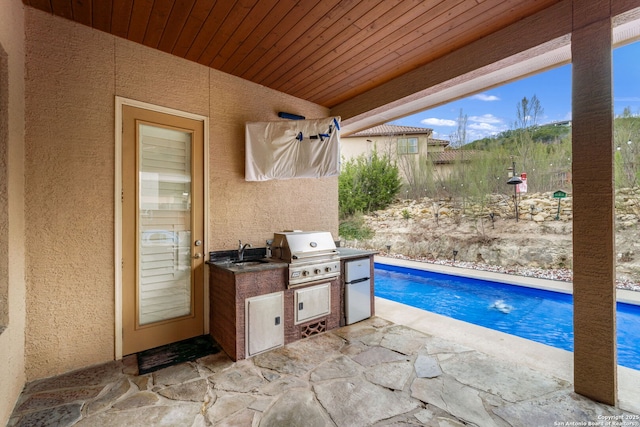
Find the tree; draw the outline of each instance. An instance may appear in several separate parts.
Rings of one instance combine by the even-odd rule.
[[[450,146],[453,148],[460,148],[466,144],[467,134],[467,120],[468,118],[466,114],[463,114],[463,110],[460,109],[459,115],[456,121],[457,125],[456,131],[450,135]]]
[[[535,93],[530,100],[525,96],[516,106],[517,117],[514,126],[514,138],[521,171],[531,170],[533,167],[532,162],[533,138],[532,136],[537,129],[538,119],[543,113],[543,109]]]
[[[458,150],[455,170],[450,178],[453,178],[454,183],[451,187],[455,194],[456,193],[460,196],[462,203],[462,211],[464,214],[469,189],[466,172],[467,164],[470,159],[465,159],[465,150],[460,149],[466,144],[467,134],[467,115],[460,109],[459,115],[456,121],[457,125],[456,131],[450,135],[450,146]],[[467,188],[464,187],[466,183]]]
[[[401,186],[401,180],[398,168],[386,154],[381,156],[375,150],[368,159],[364,154],[344,164],[338,181],[339,189],[339,211],[342,219],[359,212],[369,212],[387,207],[395,198]]]
[[[397,164],[404,177],[406,182],[403,189],[408,198],[417,199],[432,194],[435,188],[434,181],[434,168],[433,161],[429,158],[427,154],[420,153],[412,156],[402,155],[398,156]]]

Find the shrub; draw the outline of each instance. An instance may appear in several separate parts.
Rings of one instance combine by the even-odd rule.
[[[375,232],[365,224],[361,214],[356,214],[340,222],[339,227],[339,235],[346,240],[364,240],[372,238]]]
[[[345,218],[358,212],[369,212],[385,208],[393,201],[401,186],[401,179],[397,165],[391,162],[387,155],[379,156],[375,150],[369,159],[363,155],[344,163],[339,179],[339,209],[341,218]]]

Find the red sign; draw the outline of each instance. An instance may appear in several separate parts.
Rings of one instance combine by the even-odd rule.
[[[522,183],[516,185],[516,191],[519,193],[527,193],[527,174],[523,172],[520,176]]]

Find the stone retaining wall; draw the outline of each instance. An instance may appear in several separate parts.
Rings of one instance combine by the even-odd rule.
[[[379,215],[388,214],[408,218],[435,218],[436,212],[440,218],[453,218],[464,216],[479,218],[481,217],[490,218],[493,212],[494,218],[515,218],[515,210],[513,196],[499,195],[490,195],[481,201],[469,199],[463,200],[442,199],[438,200],[427,198],[416,200],[406,200],[393,206],[388,210],[375,213]],[[526,193],[518,195],[518,214],[519,220],[541,222],[558,220],[566,222],[573,220],[572,209],[572,198],[569,192],[565,198],[559,199],[553,197],[553,192],[545,193]],[[637,223],[640,216],[640,189],[621,189],[616,192],[616,217],[623,227]],[[599,202],[594,198],[594,205]]]
[[[551,193],[521,194],[519,200],[519,222],[514,221],[515,212],[512,195],[493,195],[480,202],[453,200],[436,200],[425,198],[418,200],[402,200],[383,210],[364,216],[365,224],[375,232],[372,238],[366,240],[342,241],[345,246],[373,250],[416,259],[452,260],[455,250],[457,261],[472,262],[505,267],[533,267],[547,269],[558,269],[571,268],[573,263],[572,244],[572,198],[570,193],[560,201],[560,213],[557,221],[558,201]],[[616,193],[616,251],[618,278],[637,281],[640,276],[640,230],[639,226],[640,210],[640,189],[623,189]],[[594,208],[599,201],[594,198]]]

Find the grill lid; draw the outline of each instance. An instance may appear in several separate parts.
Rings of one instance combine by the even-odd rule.
[[[284,232],[274,233],[273,248],[276,250],[274,254],[283,260],[292,263],[324,259],[332,259],[338,256],[338,252],[336,248],[335,243],[330,232],[309,231],[309,232],[296,231]]]

